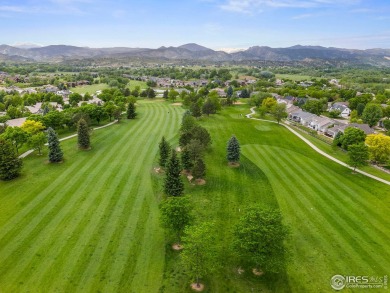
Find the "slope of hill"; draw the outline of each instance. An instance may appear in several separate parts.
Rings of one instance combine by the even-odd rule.
[[[293,61],[324,60],[343,61],[355,63],[390,66],[390,62],[386,57],[390,56],[390,49],[380,49],[358,50],[334,48],[329,48],[318,46],[304,46],[298,45],[286,48],[273,48],[265,46],[255,46],[251,47],[246,50],[233,53],[230,54],[222,51],[216,51],[194,43],[190,43],[175,47],[161,47],[157,49],[116,47],[112,48],[98,48],[80,47],[64,45],[52,45],[43,47],[23,48],[19,48],[6,45],[0,45],[0,54],[8,56],[19,57],[45,62],[73,59],[96,58],[119,58],[126,57],[149,58],[167,60],[240,61],[262,60],[267,61]]]

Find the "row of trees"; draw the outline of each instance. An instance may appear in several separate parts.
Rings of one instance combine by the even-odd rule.
[[[348,151],[349,159],[349,164],[355,168],[357,167],[366,165],[369,159],[370,160],[375,163],[383,164],[388,162],[390,159],[390,137],[386,136],[382,134],[374,134],[366,135],[363,130],[357,128],[351,127],[347,127],[344,131],[344,133],[338,132],[333,142],[333,146],[338,146]]]
[[[189,199],[185,196],[181,197],[171,197],[165,200],[160,204],[161,218],[162,224],[178,243],[183,243],[175,246],[179,249],[184,248],[181,254],[181,259],[182,263],[191,277],[195,282],[197,287],[201,287],[200,280],[222,266],[221,255],[225,256],[228,254],[237,256],[237,261],[246,266],[253,267],[256,271],[264,273],[278,273],[284,270],[287,263],[291,259],[289,252],[284,243],[289,237],[289,228],[282,223],[282,216],[278,210],[266,208],[259,206],[253,206],[247,209],[242,216],[236,223],[233,229],[231,246],[233,251],[220,251],[220,247],[216,245],[215,236],[217,233],[215,223],[208,221],[197,223],[193,214],[193,207]]]

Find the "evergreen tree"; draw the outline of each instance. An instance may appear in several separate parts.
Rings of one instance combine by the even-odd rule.
[[[47,133],[48,139],[49,157],[49,161],[53,163],[57,162],[61,162],[63,159],[63,153],[61,149],[59,140],[57,134],[52,128],[48,128]]]
[[[171,148],[168,142],[166,141],[164,136],[163,136],[159,144],[159,151],[160,157],[159,162],[160,166],[165,168],[170,154],[170,148]]]
[[[184,185],[181,179],[181,170],[180,163],[177,157],[176,153],[174,149],[172,149],[171,156],[168,163],[165,181],[164,186],[164,192],[169,196],[181,196],[183,193],[184,189]]]
[[[229,86],[227,90],[227,97],[230,98],[233,96],[233,90],[232,86]]]
[[[89,149],[90,147],[90,138],[89,129],[88,125],[84,119],[80,119],[77,125],[78,137],[78,144],[79,148],[84,149]]]
[[[200,179],[204,177],[206,172],[205,173],[206,169],[204,162],[201,158],[198,158],[195,162],[195,163],[192,170],[192,174],[195,179]]]
[[[135,119],[136,115],[137,116],[135,104],[131,102],[129,102],[127,112],[127,118],[130,119]]]
[[[182,166],[184,170],[191,170],[192,166],[193,168],[193,163],[192,163],[190,151],[185,147],[182,151],[181,156],[181,160]]]
[[[21,171],[22,165],[22,161],[18,157],[14,147],[13,147],[12,143],[0,137],[0,180],[10,180],[19,176]]]
[[[228,162],[239,162],[240,158],[240,146],[239,142],[235,136],[233,134],[232,136],[229,140],[227,146],[227,158]]]

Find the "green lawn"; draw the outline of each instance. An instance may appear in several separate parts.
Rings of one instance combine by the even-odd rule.
[[[318,78],[311,76],[305,75],[287,74],[277,74],[274,76],[278,79],[289,79],[293,81],[304,81],[314,79],[312,78],[318,79]]]
[[[146,82],[143,81],[131,80],[130,79],[129,84],[127,87],[131,90],[134,90],[136,86],[138,86],[142,89],[146,89],[147,87]]]
[[[200,119],[200,123],[210,131],[213,143],[205,158],[207,167],[206,186],[197,186],[186,183],[186,193],[194,204],[194,212],[200,220],[213,220],[216,225],[216,245],[221,246],[221,269],[205,278],[206,292],[330,292],[330,277],[336,274],[385,275],[390,265],[390,218],[390,187],[365,177],[322,157],[282,126],[276,124],[251,120],[239,115],[248,113],[247,106],[233,106],[220,114]],[[93,149],[87,152],[77,151],[75,138],[62,143],[67,158],[63,164],[49,165],[44,158],[34,155],[26,159],[23,176],[13,182],[0,182],[0,292],[40,291],[45,292],[190,292],[188,278],[180,265],[178,252],[173,252],[158,222],[158,203],[162,196],[161,187],[163,176],[152,172],[157,160],[157,144],[163,134],[174,144],[177,140],[177,131],[183,109],[164,102],[140,101],[139,115],[135,121],[123,121],[119,124],[93,132]],[[278,277],[270,276],[256,277],[235,257],[230,248],[232,228],[245,207],[254,203],[279,208],[292,231],[288,245],[293,253],[292,263]],[[228,168],[225,156],[226,142],[233,133],[238,137],[242,148],[241,166],[237,168]],[[240,265],[246,270],[241,276],[236,272]]]
[[[85,152],[76,150],[76,140],[72,139],[62,143],[65,155],[65,162],[57,165],[46,164],[46,157],[32,156],[26,159],[22,178],[9,182],[0,182],[0,292],[90,292],[157,292],[161,283],[164,266],[164,241],[163,232],[159,227],[157,201],[154,196],[150,175],[160,135],[170,138],[176,133],[182,110],[164,103],[143,102],[138,108],[140,113],[136,121],[123,121],[119,124],[94,132],[92,138],[92,150]]]
[[[88,93],[92,95],[96,93],[96,91],[101,90],[108,88],[108,85],[104,83],[100,83],[102,84],[94,84],[81,86],[70,88],[69,90],[75,93],[84,94],[88,92]]]

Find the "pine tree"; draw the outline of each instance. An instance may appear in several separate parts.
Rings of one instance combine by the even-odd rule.
[[[237,139],[233,134],[232,136],[229,140],[227,146],[227,158],[228,162],[239,162],[240,158],[240,147],[239,143]]]
[[[137,116],[135,104],[133,102],[129,102],[127,110],[127,118],[130,119],[135,119],[136,115]]]
[[[14,147],[13,147],[12,143],[4,139],[0,138],[0,180],[10,180],[19,176],[21,171],[22,165],[22,161],[18,157]]]
[[[164,136],[163,136],[159,144],[159,151],[160,157],[159,162],[160,166],[165,168],[168,160],[169,159],[170,151],[171,148],[169,143],[166,141]]]
[[[198,158],[195,162],[195,163],[192,170],[192,175],[193,175],[195,179],[200,179],[204,177],[206,172],[205,173],[206,169],[204,162],[201,158]]]
[[[180,163],[177,157],[175,150],[173,149],[171,153],[171,156],[168,163],[165,181],[164,188],[164,192],[169,196],[181,196],[183,193],[184,189],[184,185],[181,179],[181,174],[180,176],[181,170]]]
[[[59,140],[57,134],[53,129],[49,127],[47,131],[48,139],[49,157],[49,161],[54,163],[57,162],[61,162],[63,159],[63,153],[61,149]]]
[[[184,170],[192,170],[190,169],[194,166],[193,165],[191,158],[191,155],[187,147],[182,150],[181,156],[181,160],[182,166]]]
[[[80,149],[89,149],[90,147],[90,138],[89,129],[88,125],[84,119],[80,119],[77,125],[78,135],[78,145]]]

